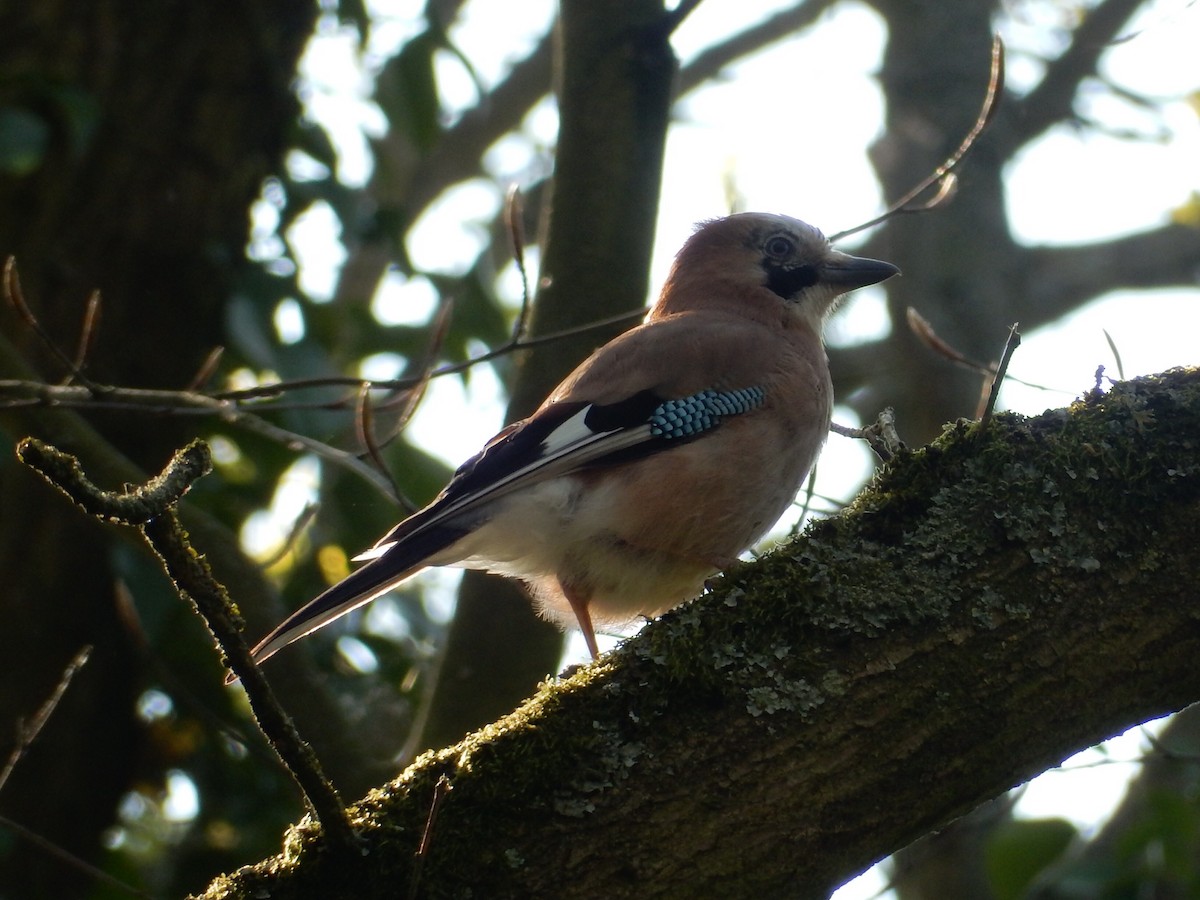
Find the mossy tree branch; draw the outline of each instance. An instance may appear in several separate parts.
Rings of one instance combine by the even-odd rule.
[[[144,485],[119,492],[101,490],[86,477],[77,458],[35,439],[26,438],[17,445],[17,457],[89,514],[110,523],[139,528],[183,598],[187,598],[204,621],[235,673],[242,679],[258,725],[305,796],[335,847],[346,849],[355,844],[343,806],[310,747],[301,740],[290,717],[282,710],[261,672],[253,662],[242,634],[244,624],[222,585],[216,580],[204,558],[193,549],[174,509],[197,480],[212,471],[212,458],[207,444],[196,440],[177,453],[164,471]]]
[[[1200,610],[1195,589],[1200,565],[1200,370],[1131,381],[1034,419],[1000,414],[986,427],[960,421],[929,447],[894,459],[846,513],[813,526],[801,538],[723,577],[711,593],[651,624],[611,655],[560,683],[545,686],[518,711],[451,748],[423,756],[394,782],[373,792],[351,810],[370,853],[334,864],[319,851],[318,830],[306,822],[291,832],[283,855],[214,881],[205,897],[390,897],[405,885],[421,897],[536,897],[820,896],[878,859],[1102,738],[1200,699]]]

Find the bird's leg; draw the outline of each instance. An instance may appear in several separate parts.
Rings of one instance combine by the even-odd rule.
[[[577,620],[593,660],[598,659],[599,653],[594,631],[588,607],[590,599],[590,592],[582,590],[570,582],[565,582],[560,579],[559,585]]]

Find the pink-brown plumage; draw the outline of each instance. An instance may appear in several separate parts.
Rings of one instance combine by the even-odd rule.
[[[813,227],[783,216],[743,214],[703,223],[680,251],[660,296],[644,323],[600,348],[559,385],[533,416],[505,430],[463,468],[439,498],[396,528],[363,557],[371,561],[292,616],[254,649],[260,659],[391,588],[427,565],[458,565],[510,574],[529,582],[541,613],[563,624],[577,620],[595,656],[594,621],[612,625],[662,612],[700,593],[704,581],[767,532],[791,502],[825,441],[832,407],[832,389],[821,334],[822,323],[840,294],[895,275],[895,266],[838,253]],[[686,434],[669,438],[663,418],[680,398],[703,412],[684,414]]]

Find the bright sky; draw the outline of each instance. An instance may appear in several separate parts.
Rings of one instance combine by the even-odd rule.
[[[864,152],[879,131],[883,100],[873,79],[886,35],[881,19],[860,3],[839,5],[810,36],[789,40],[728,71],[724,80],[681,103],[669,140],[654,269],[654,289],[695,221],[725,213],[725,181],[731,177],[748,210],[787,212],[832,233],[878,214],[882,201]],[[1110,237],[1160,224],[1200,186],[1200,123],[1185,98],[1200,88],[1200,72],[1194,63],[1200,42],[1200,9],[1187,0],[1158,0],[1105,58],[1104,73],[1125,89],[1165,101],[1153,114],[1114,98],[1098,85],[1088,85],[1081,111],[1119,128],[1160,135],[1159,140],[1136,142],[1060,128],[1015,160],[1008,174],[1011,222],[1019,238],[1032,243],[1068,243]],[[1030,415],[1063,404],[1090,387],[1098,364],[1116,378],[1116,365],[1103,332],[1113,336],[1128,376],[1199,362],[1200,288],[1144,294],[1113,293],[1055,326],[1026,334],[1009,372],[1026,381],[1054,388],[1048,392],[1008,383],[1001,404]],[[314,41],[306,61],[308,107],[314,116],[339,126],[340,176],[349,183],[365,182],[370,166],[360,132],[377,133],[384,121],[368,100],[369,85],[354,64],[354,35],[332,32]],[[464,387],[457,379],[437,379],[408,433],[455,465],[470,455],[501,425],[500,387],[489,369],[479,368]],[[418,267],[451,271],[464,267],[481,246],[479,224],[494,215],[502,199],[493,186],[480,182],[450,190],[420,221],[408,244]],[[554,11],[552,0],[526,0],[516,18],[510,5],[473,1],[451,35],[487,84],[498,79],[508,62],[525,54]],[[1024,816],[1065,815],[1085,827],[1101,820],[1136,767],[1106,763],[1066,775],[1050,773],[1029,785],[1018,809]],[[777,0],[706,0],[677,33],[676,51],[684,62],[702,47],[788,3]],[[341,259],[329,253],[337,228],[329,212],[318,210],[298,221],[287,237],[303,258],[303,280],[319,294],[330,291]],[[548,101],[530,116],[521,135],[504,140],[489,153],[488,166],[495,174],[520,176],[538,148],[553,146],[557,117]],[[1009,48],[1009,84],[1020,91],[1041,73],[1025,49],[1057,54],[1045,20],[1029,19],[999,26]],[[855,443],[833,436],[820,463],[818,492],[844,498],[871,465],[867,452]],[[382,19],[371,46],[382,54],[418,31],[422,0],[376,0],[367,5]],[[424,321],[432,302],[428,284],[393,278],[376,306],[392,320]],[[857,292],[830,337],[841,342],[884,329],[881,294]],[[450,109],[473,104],[476,91],[462,66],[447,53],[439,68]],[[818,91],[825,124],[814,140],[810,117],[799,117],[793,133],[771,107],[781,102],[804,107]],[[840,900],[871,897],[885,885],[874,871],[838,892]],[[1111,758],[1133,758],[1141,740],[1136,732],[1109,750]],[[1028,16],[1038,12],[1025,3],[1013,5]],[[852,416],[840,409],[837,418],[849,424]]]

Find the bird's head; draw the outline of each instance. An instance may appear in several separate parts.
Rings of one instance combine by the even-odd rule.
[[[834,249],[821,231],[797,219],[775,214],[743,213],[701,223],[677,256],[653,314],[658,316],[702,308],[738,306],[727,311],[779,321],[801,320],[818,333],[838,297],[854,289],[877,283],[899,272],[898,267],[883,261],[852,256]]]

